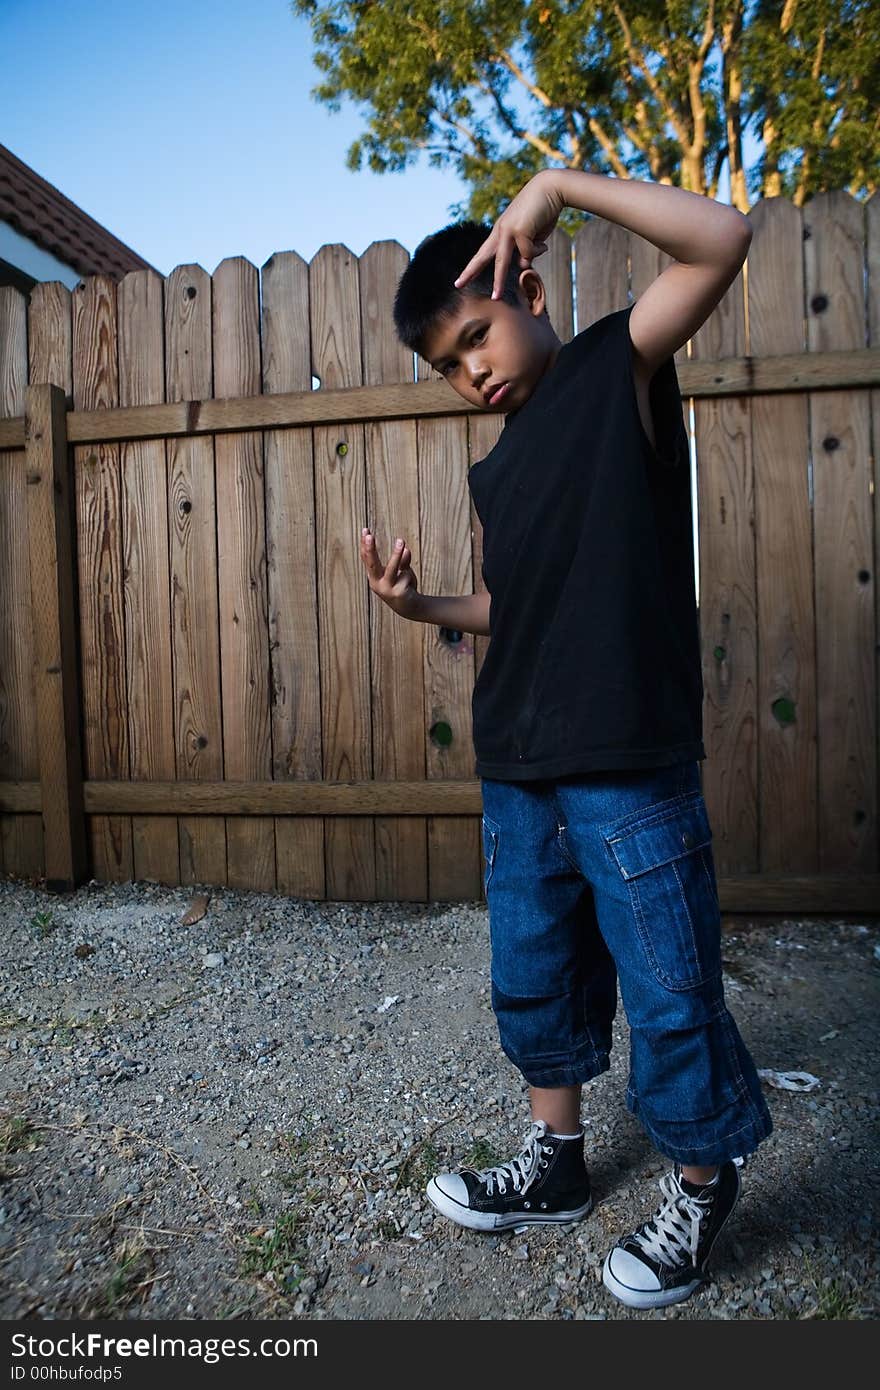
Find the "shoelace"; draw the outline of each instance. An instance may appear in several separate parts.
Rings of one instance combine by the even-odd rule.
[[[665,1199],[655,1216],[638,1231],[630,1237],[651,1256],[667,1267],[676,1268],[682,1265],[687,1257],[689,1263],[694,1265],[699,1238],[700,1223],[711,1207],[712,1197],[700,1199],[683,1192],[673,1173],[667,1173],[660,1181],[660,1187]]]
[[[553,1147],[541,1144],[547,1129],[545,1122],[533,1122],[519,1155],[509,1161],[477,1172],[478,1178],[486,1184],[487,1194],[491,1197],[494,1183],[501,1195],[505,1195],[509,1181],[515,1192],[524,1193],[528,1190],[538,1173],[541,1160],[541,1153],[553,1153]]]

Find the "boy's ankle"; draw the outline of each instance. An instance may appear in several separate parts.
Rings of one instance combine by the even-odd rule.
[[[720,1170],[718,1165],[681,1165],[680,1170],[682,1178],[689,1183],[696,1186],[705,1186],[713,1183],[717,1177]]]

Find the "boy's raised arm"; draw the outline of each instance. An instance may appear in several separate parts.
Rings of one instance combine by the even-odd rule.
[[[495,258],[495,286],[502,285],[513,255],[518,254],[520,267],[526,268],[541,251],[564,205],[595,214],[637,233],[674,258],[638,299],[630,316],[630,337],[648,375],[690,338],[712,312],[740,270],[753,235],[750,223],[742,213],[709,197],[672,186],[569,169],[541,171],[524,186],[500,216],[488,238],[455,281],[460,288],[484,265]]]

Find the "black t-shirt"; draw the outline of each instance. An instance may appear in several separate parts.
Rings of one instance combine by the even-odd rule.
[[[490,596],[490,643],[472,695],[473,729],[477,776],[505,780],[552,778],[593,771],[663,766],[706,757],[701,734],[703,689],[696,603],[689,450],[674,359],[670,355],[651,378],[650,397],[657,448],[648,439],[637,408],[629,327],[632,305],[594,322],[563,347],[526,402],[508,416],[495,448],[469,470],[468,483],[483,530],[483,577]]]

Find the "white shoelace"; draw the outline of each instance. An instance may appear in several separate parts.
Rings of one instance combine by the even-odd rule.
[[[480,1180],[486,1183],[487,1194],[491,1197],[494,1184],[501,1195],[505,1195],[508,1181],[516,1192],[525,1193],[531,1185],[539,1171],[542,1152],[553,1154],[552,1146],[545,1146],[541,1142],[548,1129],[544,1122],[533,1122],[520,1154],[512,1160],[483,1170],[479,1170],[477,1174]]]
[[[699,1239],[700,1223],[711,1207],[711,1199],[699,1199],[684,1192],[679,1186],[673,1173],[668,1173],[659,1181],[665,1200],[655,1216],[630,1238],[642,1247],[650,1257],[671,1268],[676,1268],[687,1262],[694,1265]]]

